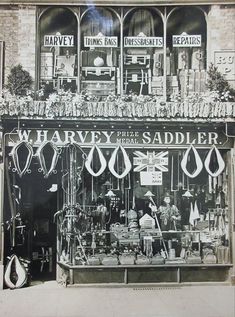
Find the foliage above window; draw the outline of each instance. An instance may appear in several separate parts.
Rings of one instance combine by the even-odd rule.
[[[235,90],[231,88],[228,82],[224,77],[218,70],[219,69],[212,64],[209,67],[208,73],[207,86],[210,91],[214,91],[218,94],[218,98],[222,101],[234,101],[235,99]]]
[[[15,66],[11,69],[10,73],[7,78],[7,83],[6,87],[10,92],[13,95],[19,96],[23,96],[27,95],[28,90],[31,88],[33,81],[31,76],[28,71],[24,70],[21,64]]]

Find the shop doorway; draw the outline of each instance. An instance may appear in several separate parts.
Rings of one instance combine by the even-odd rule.
[[[51,280],[56,278],[56,224],[54,221],[54,215],[58,209],[59,203],[59,194],[57,190],[58,177],[55,173],[49,178],[44,178],[42,174],[38,170],[39,167],[37,163],[32,165],[31,170],[22,177],[7,168],[6,169],[5,211],[4,216],[5,231],[4,240],[4,252],[5,264],[7,264],[11,255],[16,255],[25,267],[28,274],[28,282],[33,281],[42,281]],[[10,165],[7,159],[6,166]]]
[[[32,280],[50,280],[56,278],[56,225],[54,221],[54,214],[56,213],[58,202],[58,192],[53,188],[57,187],[57,184],[52,184],[52,179],[44,179],[39,173],[32,178],[32,196],[31,207],[32,209],[30,223],[31,223],[29,235],[30,237],[29,246],[31,262],[31,276]]]

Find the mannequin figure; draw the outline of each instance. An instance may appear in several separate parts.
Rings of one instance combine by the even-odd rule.
[[[161,205],[158,210],[158,213],[160,213],[161,225],[161,227],[162,231],[175,230],[176,230],[176,222],[181,220],[181,217],[179,213],[178,208],[174,205],[173,205],[171,197],[169,195],[165,195]]]

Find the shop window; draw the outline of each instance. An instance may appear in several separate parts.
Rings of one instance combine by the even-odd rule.
[[[163,96],[163,24],[161,18],[155,10],[151,9],[140,8],[130,11],[126,16],[124,22],[124,52],[123,57],[124,61],[123,88],[125,94],[133,93],[138,95],[141,94],[146,95],[150,94]]]
[[[81,90],[90,94],[93,94],[101,97],[118,93],[120,93],[120,80],[119,61],[120,51],[119,47],[120,39],[120,24],[116,14],[111,10],[104,8],[93,8],[84,13],[81,22],[81,71],[82,76],[81,79]]]
[[[191,94],[197,93],[199,94],[205,92],[206,86],[206,36],[207,28],[204,13],[196,7],[183,7],[172,11],[168,16],[167,27],[166,69],[167,95],[171,99],[179,96],[183,99]]]
[[[77,22],[74,14],[70,10],[63,8],[51,8],[42,14],[39,25],[40,35],[40,87],[45,89],[46,92],[51,92],[55,90],[63,89],[67,91],[75,92],[77,89]]]
[[[2,41],[0,41],[0,96],[2,91],[3,86],[3,82],[4,70],[4,42]]]
[[[81,264],[85,261],[92,265],[93,261],[99,265],[107,257],[112,262],[118,255],[121,264],[125,264],[124,258],[131,264],[137,263],[141,259],[147,264],[173,264],[229,263],[229,254],[228,175],[228,160],[229,152],[225,150],[220,150],[217,158],[214,151],[209,157],[210,163],[201,168],[200,173],[193,178],[186,175],[181,166],[182,160],[185,154],[185,150],[155,151],[139,151],[125,150],[134,168],[122,178],[116,177],[110,169],[110,165],[115,149],[100,149],[101,155],[95,150],[89,164],[92,174],[87,169],[83,170],[81,182],[75,193],[76,200],[83,207],[83,212],[73,230],[79,229],[81,234],[76,242],[77,250],[75,254],[68,253],[66,237],[61,236],[60,243],[63,251],[59,256],[60,261],[65,262],[70,258],[73,263]],[[123,152],[117,150],[113,167],[118,175],[122,174],[127,167],[127,159],[124,159]],[[110,164],[99,176],[93,176],[100,171],[103,159]],[[197,152],[200,158],[206,158],[211,152],[207,150],[201,149]],[[219,170],[223,161],[224,167],[223,171],[218,175],[213,177],[207,172],[214,173]],[[194,155],[190,153],[187,160],[193,165],[197,164]],[[155,169],[151,162],[157,162],[160,156],[162,165]],[[69,204],[63,210],[64,214],[69,213]],[[188,172],[193,173],[195,169],[189,170],[187,165]],[[164,252],[168,254],[164,259]]]

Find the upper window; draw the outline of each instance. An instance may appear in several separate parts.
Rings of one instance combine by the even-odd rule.
[[[125,17],[124,22],[124,74],[123,87],[124,93],[144,94],[145,95],[150,94],[159,95],[163,94],[163,35],[163,26],[162,19],[154,9],[139,8],[130,11]]]
[[[40,41],[40,85],[50,92],[54,90],[64,89],[73,92],[85,92],[100,99],[109,95],[129,94],[163,96],[171,100],[178,98],[184,99],[192,93],[203,93],[206,88],[206,38],[207,30],[205,14],[199,7],[186,7],[168,8],[166,18],[163,12],[163,8],[151,7],[125,8],[122,15],[120,10],[107,7],[99,7],[81,8],[79,18],[72,9],[57,7],[53,7],[44,11],[39,19]]]
[[[77,21],[75,15],[70,10],[62,8],[52,8],[45,11],[41,17],[39,25],[40,33],[40,86],[45,88],[46,90],[50,91],[62,88],[66,90],[69,89],[74,93],[77,89]]]
[[[167,24],[166,58],[166,67],[167,93],[168,97],[173,97],[180,94],[180,98],[184,99],[188,95],[192,93],[200,93],[205,91],[206,73],[206,23],[204,13],[199,9],[191,7],[182,7],[174,10],[169,14]]]
[[[106,95],[120,93],[120,71],[119,67],[120,49],[120,23],[116,14],[111,9],[101,8],[92,8],[84,13],[81,20],[81,89],[91,94],[94,94],[101,97]]]

